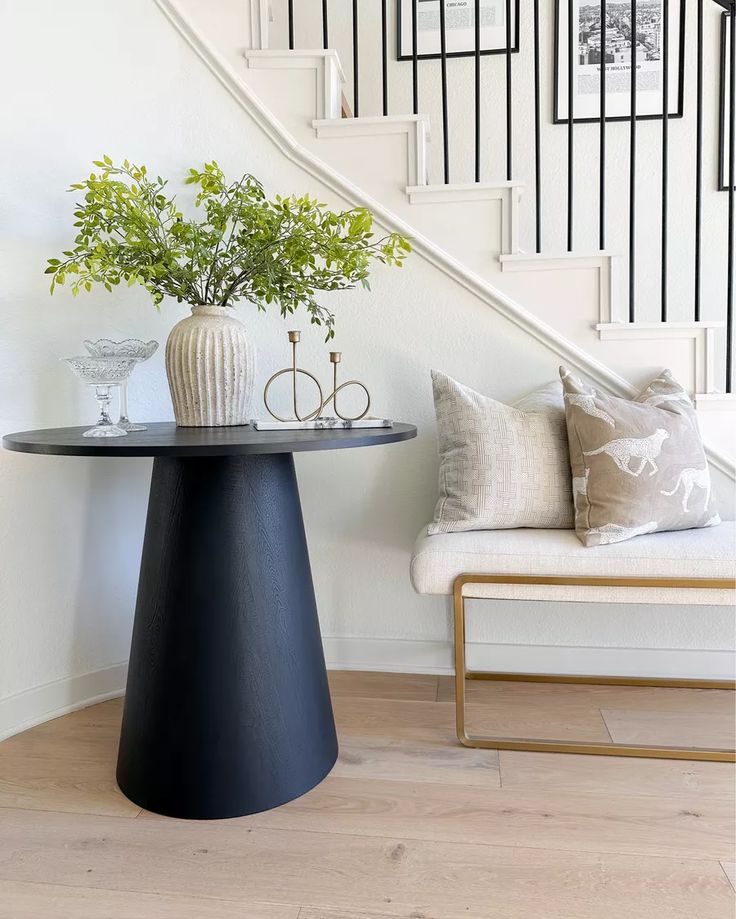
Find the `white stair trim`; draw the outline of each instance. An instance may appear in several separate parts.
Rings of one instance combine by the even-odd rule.
[[[503,272],[513,272],[547,270],[586,269],[594,269],[598,271],[599,291],[598,301],[599,307],[599,323],[608,323],[614,321],[612,314],[615,287],[614,282],[615,266],[619,264],[619,257],[608,251],[601,250],[590,253],[580,252],[568,252],[557,254],[541,253],[515,253],[510,255],[502,254],[499,258]]]
[[[519,252],[519,237],[520,203],[525,183],[514,181],[500,181],[496,183],[455,183],[412,186],[408,186],[406,190],[410,204],[427,204],[472,201],[497,200],[501,201],[501,250],[503,254],[510,254]]]
[[[592,264],[609,259],[615,255],[611,251],[604,250],[590,252],[536,253],[522,252],[505,258],[504,260],[509,266],[509,270],[552,270],[560,268],[560,263],[564,263],[564,267],[572,268],[577,267],[587,267]]]
[[[607,391],[620,396],[634,395],[637,391],[634,386],[539,319],[414,229],[345,177],[339,174],[316,155],[301,145],[262,102],[230,64],[187,20],[178,7],[176,0],[156,0],[157,5],[225,89],[286,158],[354,206],[366,207],[371,210],[377,223],[390,232],[397,232],[411,237],[415,255],[424,259],[570,365]],[[736,460],[709,445],[707,454],[713,466],[736,482]]]
[[[251,0],[250,5],[251,41],[254,49],[267,49],[269,44],[269,24],[273,19],[272,9],[269,0]]]
[[[696,393],[694,399],[697,409],[701,411],[728,411],[732,412],[736,407],[736,393],[724,393],[715,391],[706,393]]]
[[[695,393],[702,394],[712,393],[715,388],[715,354],[714,329],[724,328],[725,323],[720,321],[669,322],[665,323],[633,322],[600,323],[595,326],[602,341],[648,340],[692,340]]]
[[[427,158],[426,145],[430,138],[429,116],[421,115],[356,117],[336,120],[335,119],[315,120],[313,124],[317,138],[338,138],[362,136],[380,136],[392,134],[407,134],[407,185],[414,186],[427,185]]]
[[[490,183],[459,183],[437,184],[407,187],[406,191],[411,203],[441,203],[446,201],[495,200],[502,198],[508,191],[518,189],[521,193],[526,185],[522,181],[504,181]],[[415,196],[417,200],[413,200]]]
[[[320,119],[341,119],[343,87],[346,81],[338,55],[334,50],[257,50],[246,50],[245,55],[248,66],[253,69],[286,70],[314,69],[316,74],[315,118]]]

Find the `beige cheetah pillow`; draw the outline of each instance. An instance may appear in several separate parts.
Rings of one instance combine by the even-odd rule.
[[[688,395],[667,370],[652,381],[634,401],[602,394],[563,368],[559,368],[563,385],[572,477],[576,533],[585,546],[596,546],[623,541],[646,533],[711,526],[721,522],[714,505],[709,471],[698,427],[696,412]]]

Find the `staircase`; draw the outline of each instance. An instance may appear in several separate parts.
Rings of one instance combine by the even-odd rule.
[[[594,249],[554,253],[523,252],[521,242],[527,196],[524,182],[514,180],[434,184],[429,181],[432,127],[426,114],[350,116],[349,88],[339,55],[334,49],[269,49],[269,0],[250,0],[250,35],[247,48],[226,47],[208,27],[207,12],[197,0],[156,0],[231,93],[251,111],[284,152],[354,204],[368,206],[384,228],[410,234],[416,251],[495,309],[556,350],[562,361],[572,364],[595,383],[615,393],[629,394],[666,366],[693,391],[705,437],[717,446],[710,451],[711,463],[733,478],[733,457],[736,453],[736,427],[733,423],[734,396],[721,391],[717,336],[723,336],[724,321],[625,321],[625,280],[620,252]]]

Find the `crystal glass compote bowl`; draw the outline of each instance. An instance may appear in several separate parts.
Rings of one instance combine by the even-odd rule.
[[[150,359],[158,347],[158,342],[151,340],[147,342],[137,339],[127,339],[120,341],[115,341],[105,338],[94,341],[86,340],[82,343],[90,355],[96,357],[124,357],[133,359],[137,364]],[[145,431],[146,427],[140,424],[132,423],[128,416],[128,386],[127,379],[121,383],[120,396],[120,417],[116,425],[127,432]]]
[[[100,413],[96,426],[83,433],[83,437],[108,437],[127,436],[127,431],[112,422],[108,411],[111,399],[110,391],[113,387],[120,386],[126,381],[136,364],[136,359],[124,357],[101,357],[79,356],[64,359],[72,371],[86,384],[94,387]]]

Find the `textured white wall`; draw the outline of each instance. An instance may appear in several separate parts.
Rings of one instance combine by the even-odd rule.
[[[43,264],[70,241],[72,197],[63,190],[102,152],[141,161],[176,180],[192,164],[216,157],[229,173],[254,172],[272,193],[309,190],[336,207],[342,203],[280,157],[173,30],[151,0],[101,5],[93,0],[5,2],[0,3],[4,44],[0,75],[5,91],[0,126],[4,165],[0,207],[0,266],[3,333],[0,337],[0,432],[93,421],[95,405],[57,358],[80,351],[83,337],[150,336],[162,342],[185,309],[166,302],[158,314],[140,289],[95,293],[73,300],[66,290],[50,299]],[[330,299],[339,316],[336,346],[343,350],[346,370],[369,382],[377,411],[418,423],[421,437],[405,445],[298,457],[298,469],[323,630],[328,638],[404,639],[443,642],[449,637],[448,603],[414,596],[408,581],[408,559],[414,536],[431,514],[435,492],[436,464],[429,370],[437,366],[484,391],[509,400],[555,376],[556,358],[417,257],[402,270],[376,270],[372,292],[349,292]],[[20,712],[19,693],[118,665],[127,657],[150,469],[148,461],[37,457],[0,452],[0,712]],[[516,605],[512,615],[494,615],[494,637],[511,644],[727,649],[732,638],[727,610],[648,610],[523,607]],[[303,316],[284,323],[276,314],[261,315],[243,305],[238,312],[253,333],[259,355],[258,386],[287,359],[286,328],[308,327]],[[161,353],[136,371],[131,390],[131,412],[142,421],[172,418]],[[305,333],[304,364],[328,372],[326,349],[317,331]],[[89,694],[115,685],[91,680]],[[48,692],[48,707],[59,704],[60,693]]]

